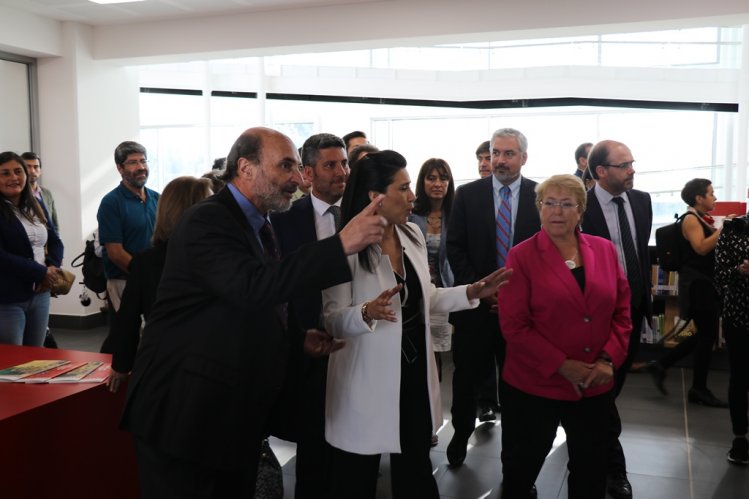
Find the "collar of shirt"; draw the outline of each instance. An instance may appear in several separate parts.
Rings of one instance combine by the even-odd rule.
[[[249,223],[258,239],[259,241],[259,232],[267,220],[267,218],[262,214],[259,211],[250,200],[245,197],[233,184],[228,183],[227,186],[245,216],[248,223]]]
[[[513,200],[517,198],[519,191],[521,183],[522,176],[519,175],[519,177],[506,187],[510,187],[511,197]],[[492,173],[492,178],[493,190],[495,198],[495,201],[499,200],[499,191],[504,186]]]
[[[323,201],[318,198],[317,198],[314,193],[310,194],[313,207],[314,210],[318,216],[324,216],[331,205]],[[341,207],[341,198],[333,205]]]

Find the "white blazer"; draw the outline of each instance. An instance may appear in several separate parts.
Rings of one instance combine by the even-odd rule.
[[[400,453],[399,417],[402,317],[400,298],[397,293],[392,299],[392,308],[396,312],[397,322],[375,321],[370,326],[362,320],[361,309],[363,303],[374,299],[383,291],[397,285],[389,257],[381,255],[374,271],[370,272],[360,266],[357,254],[348,257],[353,281],[323,290],[323,308],[326,328],[334,337],[347,340],[346,346],[329,357],[326,399],[326,440],[335,447],[345,451],[360,454]],[[442,425],[442,414],[438,376],[430,336],[430,314],[478,307],[479,300],[468,300],[465,286],[450,288],[437,288],[431,284],[423,235],[414,223],[395,227],[404,251],[418,275],[424,297],[422,308],[427,359],[427,375],[433,430]],[[411,231],[419,243],[415,244],[404,231]]]

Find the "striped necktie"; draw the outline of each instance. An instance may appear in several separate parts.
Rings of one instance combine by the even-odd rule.
[[[643,286],[639,261],[627,215],[624,206],[624,200],[620,197],[615,197],[611,200],[617,204],[619,225],[622,248],[625,257],[626,271],[627,278],[630,283],[632,302],[637,303],[643,291]]]
[[[509,186],[503,186],[500,190],[500,205],[497,213],[496,222],[496,239],[497,261],[498,267],[503,267],[507,258],[507,254],[511,246],[511,228],[512,212],[510,195],[511,197],[511,192]]]

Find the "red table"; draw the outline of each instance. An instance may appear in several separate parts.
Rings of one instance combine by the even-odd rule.
[[[117,394],[111,394],[104,383],[62,384],[0,383],[0,497],[16,499],[47,497],[98,497],[135,499],[139,497],[134,449],[130,435],[117,428],[125,397],[125,389],[121,388]],[[111,356],[107,354],[7,345],[0,345],[0,369],[32,360],[63,359],[73,361],[97,361],[111,362]]]

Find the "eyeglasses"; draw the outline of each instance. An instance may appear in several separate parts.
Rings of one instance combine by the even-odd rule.
[[[633,166],[635,161],[633,160],[634,161],[625,162],[618,164],[612,165],[608,164],[600,165],[606,167],[611,167],[616,168],[622,170],[626,170],[634,167]]]
[[[579,207],[579,205],[569,201],[552,201],[548,200],[540,203],[540,207],[546,208],[552,210],[558,207],[561,207],[563,211],[568,211]]]
[[[135,166],[139,165],[146,166],[148,165],[148,161],[147,159],[144,159],[140,160],[130,160],[123,162],[124,166],[129,166],[127,167]]]

